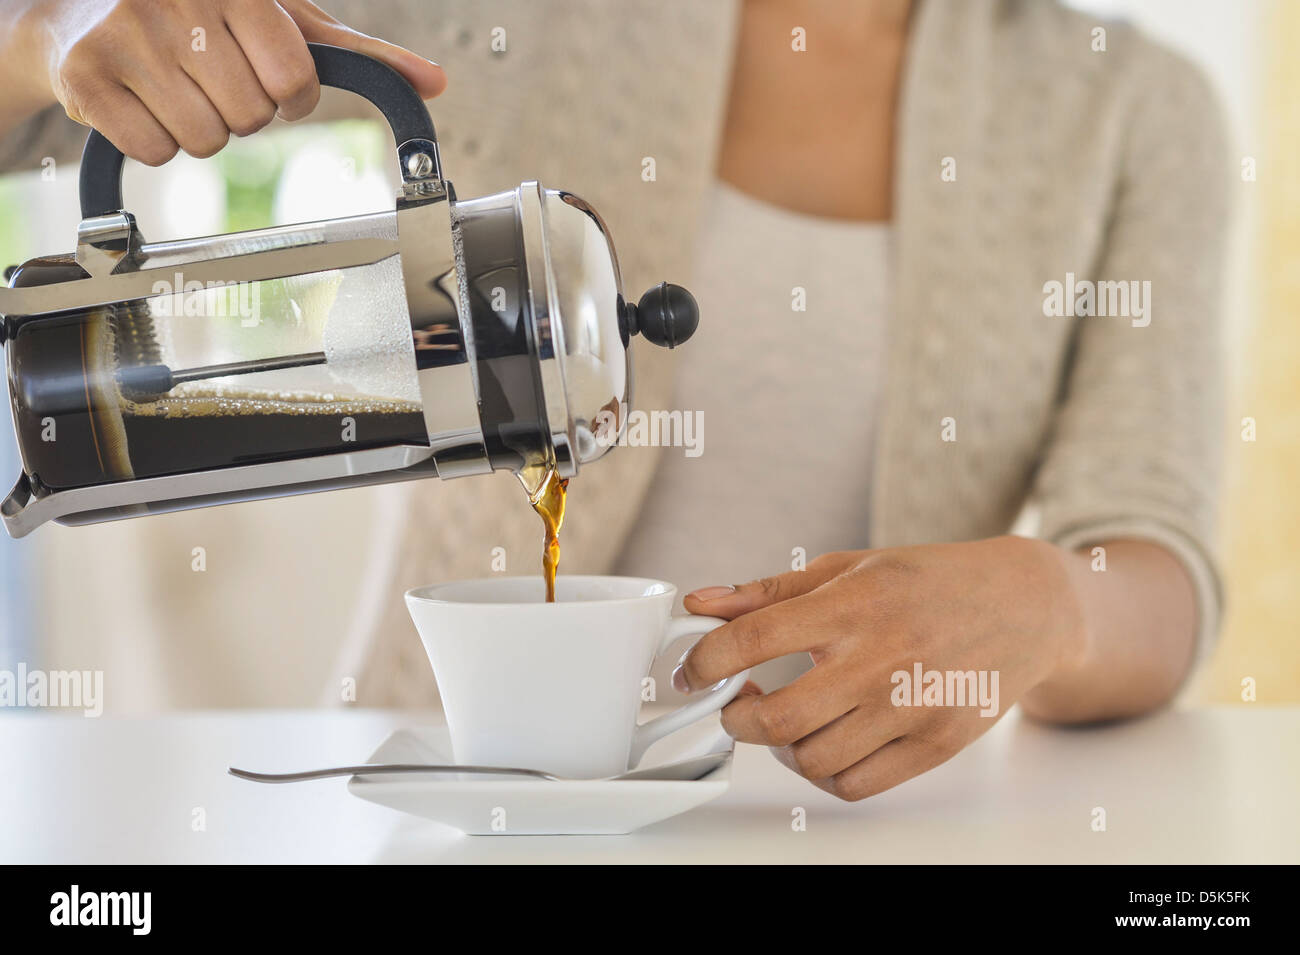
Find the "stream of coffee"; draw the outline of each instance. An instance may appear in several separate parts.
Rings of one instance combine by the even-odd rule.
[[[519,478],[528,494],[530,504],[542,519],[545,533],[542,560],[547,602],[555,602],[555,583],[560,555],[559,532],[564,519],[568,478],[561,478],[553,464],[528,466],[519,472]]]

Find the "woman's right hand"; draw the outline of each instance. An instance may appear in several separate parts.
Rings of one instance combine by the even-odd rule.
[[[0,0],[0,78],[10,105],[0,108],[0,137],[28,116],[57,101],[73,120],[97,129],[126,155],[152,166],[167,162],[179,149],[200,159],[217,153],[232,134],[245,137],[268,124],[277,114],[289,121],[303,118],[315,108],[321,93],[307,42],[319,42],[352,49],[383,61],[401,73],[426,100],[444,90],[447,80],[440,66],[402,48],[352,30],[305,0]]]

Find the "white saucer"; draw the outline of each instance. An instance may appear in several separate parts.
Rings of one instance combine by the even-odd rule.
[[[471,835],[623,834],[687,811],[722,795],[730,784],[732,758],[698,781],[642,780],[575,780],[553,781],[513,777],[429,775],[352,777],[347,785],[350,793],[362,799],[444,824]],[[443,725],[396,730],[369,758],[369,763],[452,763],[450,741]],[[671,735],[653,746],[639,769],[724,750],[734,750],[734,742],[722,732],[715,717]]]

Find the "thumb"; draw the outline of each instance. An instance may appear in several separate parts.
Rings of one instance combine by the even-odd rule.
[[[821,556],[809,563],[805,570],[792,571],[734,586],[712,586],[693,591],[684,598],[684,607],[689,613],[703,614],[729,619],[808,593],[830,580],[861,560],[860,552],[838,552]]]
[[[281,0],[281,5],[296,23],[306,41],[328,44],[356,51],[386,64],[398,72],[410,83],[423,99],[431,99],[442,93],[447,85],[447,78],[441,66],[402,47],[352,29],[329,15],[307,0]]]

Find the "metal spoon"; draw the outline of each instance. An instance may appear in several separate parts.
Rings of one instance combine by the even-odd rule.
[[[229,766],[228,773],[239,778],[260,783],[289,783],[343,776],[354,776],[444,773],[486,775],[519,775],[550,781],[566,781],[566,778],[537,770],[520,768],[421,764],[364,764],[279,774],[259,773]],[[649,768],[628,771],[599,781],[632,780],[693,781],[703,778],[723,763],[732,753],[728,750],[685,759]]]

